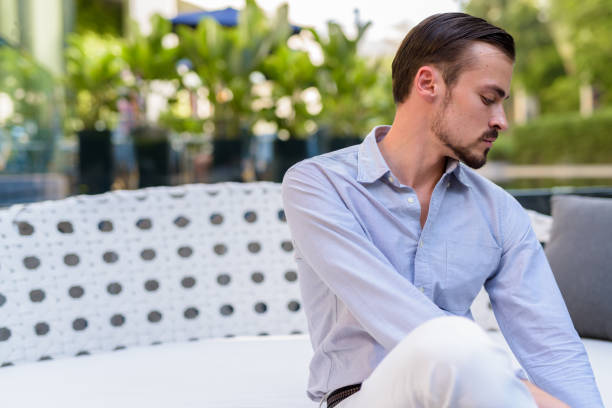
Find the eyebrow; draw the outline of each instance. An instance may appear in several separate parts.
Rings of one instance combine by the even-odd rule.
[[[486,85],[485,88],[492,90],[498,94],[500,98],[507,99],[511,96],[510,95],[506,95],[505,91],[497,86],[495,85]]]

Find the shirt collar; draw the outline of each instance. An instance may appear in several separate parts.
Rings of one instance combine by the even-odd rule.
[[[359,147],[358,156],[358,168],[357,181],[363,183],[372,183],[391,172],[379,149],[377,143],[385,137],[392,126],[384,125],[375,127],[366,137]],[[456,160],[448,158],[445,175],[452,173],[458,181],[468,187],[470,186],[463,164]]]
[[[377,126],[369,133],[359,147],[358,156],[358,170],[357,181],[364,183],[371,183],[377,180],[388,172],[391,172],[381,153],[377,144],[387,133],[391,127],[389,126]]]

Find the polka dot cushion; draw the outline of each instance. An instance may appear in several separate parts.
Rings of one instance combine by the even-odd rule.
[[[227,183],[154,188],[132,191],[119,191],[96,196],[78,196],[62,200],[15,206],[0,212],[0,236],[3,256],[0,260],[0,365],[68,356],[78,356],[136,346],[223,336],[305,333],[307,326],[299,298],[298,277],[293,259],[293,246],[282,207],[279,184],[261,182],[249,184]]]

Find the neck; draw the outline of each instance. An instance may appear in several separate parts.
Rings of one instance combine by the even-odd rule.
[[[396,116],[391,128],[385,137],[378,145],[382,155],[390,169],[402,184],[410,186],[416,190],[432,190],[446,169],[446,157],[442,152],[441,143],[437,141],[431,131],[428,120],[418,113],[408,115],[404,114]]]

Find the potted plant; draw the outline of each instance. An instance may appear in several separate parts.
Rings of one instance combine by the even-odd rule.
[[[262,72],[269,81],[271,92],[269,106],[263,110],[267,119],[276,124],[278,137],[274,141],[274,181],[281,181],[287,169],[300,160],[318,153],[315,142],[310,136],[318,129],[314,120],[321,110],[320,95],[316,87],[317,67],[313,64],[307,52],[303,50],[289,48],[288,44],[283,44],[264,61]]]
[[[194,30],[184,27],[178,28],[183,54],[191,63],[195,71],[208,91],[208,100],[213,108],[212,121],[214,128],[212,181],[241,179],[241,162],[249,145],[252,127],[258,116],[252,105],[254,100],[252,74],[261,70],[262,63],[275,49],[285,42],[293,30],[288,22],[286,5],[279,7],[274,18],[268,18],[254,0],[247,0],[244,8],[240,12],[237,27],[225,28],[211,18],[204,18]]]
[[[159,15],[153,15],[151,19],[151,32],[147,35],[142,34],[135,25],[131,36],[125,43],[122,50],[122,56],[130,70],[132,81],[128,84],[137,101],[138,109],[136,123],[131,132],[132,139],[138,164],[139,178],[139,187],[144,187],[170,184],[171,162],[171,147],[169,129],[159,126],[158,113],[152,109],[152,100],[164,101],[175,92],[178,86],[177,62],[180,58],[178,45],[165,40],[169,37],[176,36],[172,31],[172,26],[170,22]]]
[[[68,46],[65,51],[66,65],[66,89],[68,112],[68,129],[76,131],[79,141],[79,189],[81,193],[95,194],[107,191],[111,188],[113,173],[113,162],[111,132],[117,121],[117,111],[116,107],[120,82],[120,74],[123,67],[120,57],[121,50],[119,40],[110,36],[101,36],[91,32],[81,34],[72,34],[68,36]]]
[[[315,34],[316,39],[321,48],[324,59],[317,76],[318,88],[321,93],[322,109],[319,121],[324,140],[323,149],[329,151],[360,143],[365,135],[370,129],[372,123],[376,121],[381,104],[388,106],[385,99],[380,101],[381,92],[377,92],[381,85],[386,85],[381,75],[381,59],[376,59],[371,63],[358,54],[358,47],[371,23],[363,23],[356,21],[357,34],[354,39],[348,38],[340,26],[333,22],[328,22],[328,37],[324,38]]]

